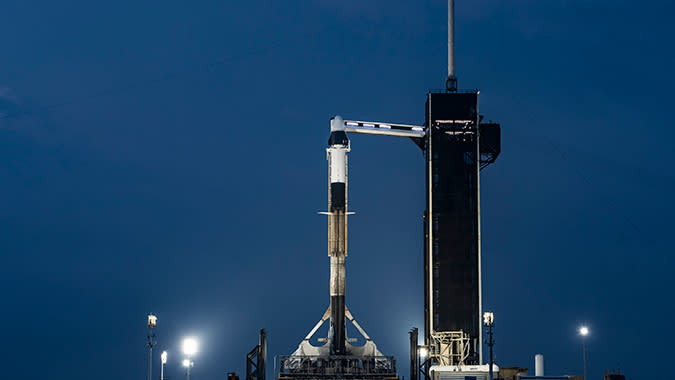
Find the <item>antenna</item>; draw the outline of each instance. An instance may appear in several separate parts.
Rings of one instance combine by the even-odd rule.
[[[446,91],[457,91],[457,79],[455,75],[454,58],[454,0],[448,0],[448,76],[446,80]]]

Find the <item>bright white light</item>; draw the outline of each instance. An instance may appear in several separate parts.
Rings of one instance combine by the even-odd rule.
[[[346,125],[353,126],[358,126],[358,123],[354,122],[346,122]]]
[[[148,317],[148,328],[152,329],[156,327],[157,322],[157,318],[155,315],[151,314],[149,314]]]
[[[494,313],[490,312],[485,312],[483,315],[484,321],[484,325],[487,326],[492,326],[494,323]]]
[[[367,123],[363,123],[363,127],[373,128],[376,126],[373,124]]]
[[[423,131],[423,128],[421,127],[412,127],[412,130],[415,131],[419,131],[419,132]]]
[[[579,329],[579,333],[583,336],[587,336],[589,332],[589,329],[585,326],[583,326]]]
[[[421,358],[425,358],[427,356],[428,352],[427,348],[425,347],[420,347],[419,350],[419,355]]]
[[[191,361],[189,359],[185,359],[182,361],[182,365],[185,367],[190,367],[191,365]]]
[[[391,129],[391,126],[384,124],[380,124],[380,128],[387,129]]]
[[[182,344],[182,347],[183,353],[189,356],[194,355],[197,351],[197,341],[193,338],[185,338]]]
[[[168,355],[166,351],[163,351],[161,355],[161,362],[162,364],[166,364],[167,363],[167,359]]]

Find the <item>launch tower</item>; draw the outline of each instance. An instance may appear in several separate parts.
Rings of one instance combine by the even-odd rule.
[[[279,379],[397,379],[394,359],[383,355],[351,315],[345,304],[345,260],[347,253],[347,154],[351,150],[347,132],[410,138],[422,151],[426,165],[426,207],[424,213],[424,348],[428,353],[421,369],[417,328],[411,331],[410,380],[418,380],[421,373],[436,380],[461,378],[488,379],[488,366],[483,364],[482,350],[481,245],[480,222],[480,170],[495,161],[500,153],[500,124],[484,123],[479,112],[479,90],[458,91],[454,67],[454,0],[448,0],[448,73],[445,90],[429,92],[426,97],[424,125],[414,125],[348,120],[337,117],[331,118],[331,132],[328,150],[329,170],[328,253],[331,263],[329,308],[292,355],[280,359]],[[362,346],[352,346],[345,332],[346,319],[350,321],[367,342]],[[324,345],[311,345],[310,338],[329,319],[328,337],[319,339]]]

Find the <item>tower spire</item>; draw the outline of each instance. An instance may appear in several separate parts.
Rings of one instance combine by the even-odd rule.
[[[448,0],[448,75],[446,79],[446,90],[449,91],[453,91],[453,92],[457,90],[457,79],[455,75],[454,52],[454,0]]]

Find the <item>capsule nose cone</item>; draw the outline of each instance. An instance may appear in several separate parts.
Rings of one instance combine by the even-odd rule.
[[[343,131],[345,130],[345,126],[344,121],[341,116],[337,115],[335,117],[331,118],[330,123],[330,128],[331,132],[339,131]]]

